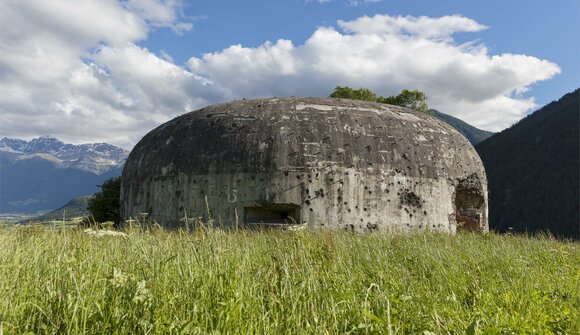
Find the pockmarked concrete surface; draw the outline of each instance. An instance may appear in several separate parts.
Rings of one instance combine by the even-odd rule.
[[[291,97],[235,101],[211,106],[179,116],[151,131],[135,146],[126,162],[122,178],[121,208],[124,218],[139,218],[143,213],[163,226],[176,227],[199,218],[206,221],[211,217],[217,226],[284,226],[303,225],[314,228],[357,230],[435,230],[455,233],[457,229],[488,231],[488,204],[486,175],[480,158],[468,140],[450,126],[432,116],[397,106],[343,99]]]

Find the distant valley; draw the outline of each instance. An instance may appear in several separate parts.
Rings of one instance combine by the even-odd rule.
[[[128,155],[128,151],[105,143],[84,144],[80,145],[66,144],[56,138],[45,136],[28,141],[6,138],[0,139],[0,213],[19,213],[30,214],[46,212],[61,207],[75,197],[93,194],[99,190],[98,185],[109,178],[121,175],[123,165]]]

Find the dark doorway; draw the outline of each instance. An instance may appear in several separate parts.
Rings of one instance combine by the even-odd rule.
[[[456,187],[455,196],[455,216],[458,231],[473,231],[475,232],[484,231],[486,226],[486,213],[485,202],[481,183],[472,176],[464,180],[460,180]]]

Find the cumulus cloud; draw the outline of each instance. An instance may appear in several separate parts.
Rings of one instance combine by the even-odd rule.
[[[104,141],[129,148],[149,130],[175,116],[209,104],[232,99],[289,95],[326,96],[338,85],[369,88],[382,95],[396,94],[403,88],[418,89],[428,93],[430,105],[484,129],[499,130],[518,120],[535,105],[534,99],[522,96],[534,83],[550,78],[561,71],[556,64],[532,56],[511,54],[491,55],[483,43],[455,43],[453,35],[459,32],[475,33],[487,28],[474,20],[456,15],[437,18],[379,15],[338,22],[336,27],[318,27],[302,45],[283,39],[253,47],[235,45],[189,59],[186,66],[176,65],[165,50],[157,54],[139,45],[152,29],[170,29],[180,34],[192,28],[191,23],[183,18],[180,1],[174,0],[120,1],[111,0],[54,1],[7,0],[0,12],[2,27],[0,33],[0,83],[3,93],[0,97],[0,133],[4,136],[28,138],[48,133],[73,143]]]
[[[121,1],[111,0],[88,0],[71,2],[62,0],[43,1],[21,0],[6,0],[0,12],[0,56],[0,83],[3,93],[0,97],[0,133],[4,136],[28,138],[44,134],[50,134],[72,142],[107,141],[129,147],[147,130],[175,115],[206,102],[203,98],[188,94],[193,88],[202,93],[205,82],[189,72],[135,44],[146,38],[151,29],[168,28],[180,33],[192,28],[191,23],[182,19],[181,2],[174,0]],[[212,92],[203,95],[212,98]]]
[[[439,18],[404,16],[377,15],[373,17],[364,16],[352,21],[347,21],[339,20],[338,25],[346,32],[360,34],[377,34],[406,35],[429,39],[444,38],[450,38],[454,33],[463,32],[476,32],[488,28],[471,19],[457,15],[451,16],[444,16]]]
[[[561,71],[554,63],[531,56],[510,54],[490,55],[485,45],[475,42],[460,44],[454,43],[453,34],[460,32],[475,32],[483,30],[485,26],[471,19],[457,15],[435,18],[421,17],[377,15],[372,17],[362,17],[352,21],[338,21],[338,30],[332,27],[319,27],[303,45],[294,46],[291,41],[281,40],[252,48],[236,45],[217,52],[208,53],[199,58],[191,58],[188,63],[191,71],[199,74],[227,93],[227,98],[281,95],[328,95],[335,85],[369,88],[382,95],[394,95],[404,88],[423,90],[430,98],[430,105],[484,129],[498,131],[516,122],[528,111],[536,106],[534,99],[521,96],[536,82],[549,79]]]

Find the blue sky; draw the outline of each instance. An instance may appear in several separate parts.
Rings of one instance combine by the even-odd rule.
[[[336,85],[368,87],[383,95],[397,94],[401,88],[416,88],[427,92],[431,106],[484,129],[498,131],[512,124],[530,112],[580,86],[580,2],[576,0],[547,1],[527,0],[495,1],[353,1],[345,0],[323,1],[249,1],[107,0],[65,1],[2,0],[0,40],[0,83],[5,93],[0,100],[0,135],[27,139],[48,133],[72,143],[104,141],[129,148],[149,130],[177,115],[210,104],[234,99],[283,95],[328,95]]]

